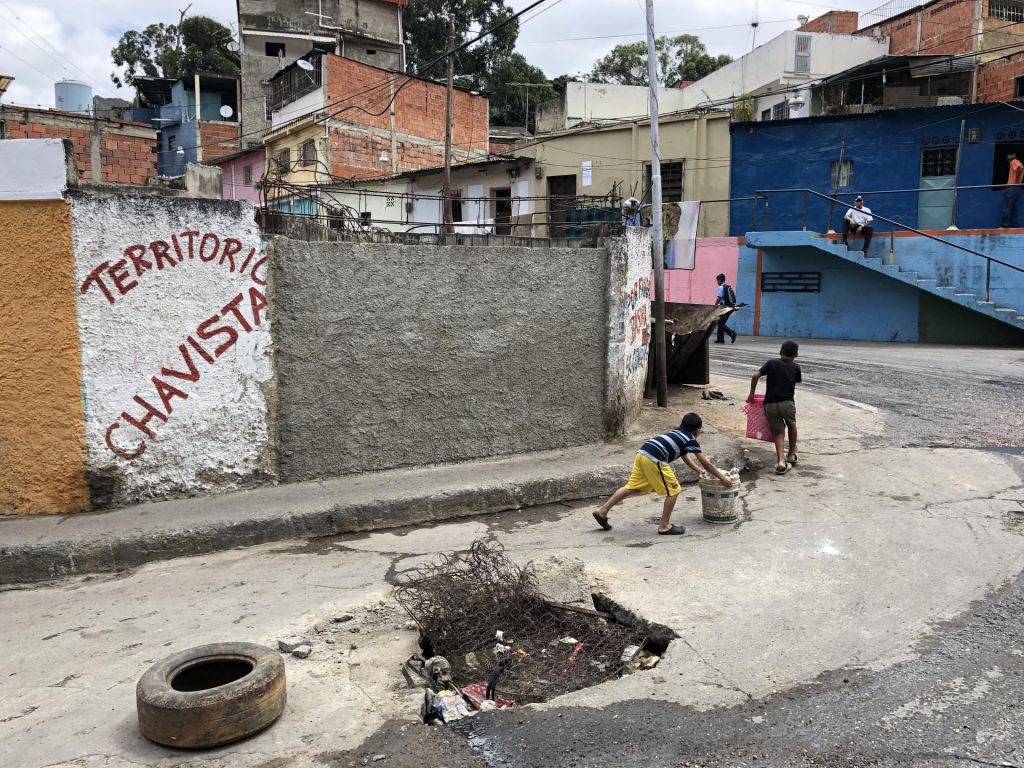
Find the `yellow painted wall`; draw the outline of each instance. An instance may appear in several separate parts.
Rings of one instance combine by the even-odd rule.
[[[85,473],[85,437],[81,382],[81,359],[76,317],[74,266],[70,205],[65,201],[39,201],[35,202],[0,202],[0,333],[0,514],[70,513],[88,510],[89,496]]]

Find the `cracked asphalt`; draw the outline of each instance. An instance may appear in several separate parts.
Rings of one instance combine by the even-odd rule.
[[[88,577],[0,594],[0,765],[16,768],[113,768],[122,766],[266,768],[379,765],[383,768],[541,768],[565,766],[1024,766],[1024,458],[1021,454],[1019,388],[1024,352],[821,342],[801,345],[806,385],[798,394],[801,464],[784,478],[765,471],[744,477],[741,520],[725,527],[702,523],[693,476],[680,470],[685,492],[673,519],[689,532],[668,542],[654,534],[659,500],[634,496],[613,511],[611,533],[594,528],[588,502],[537,508],[407,529],[270,545],[155,563],[116,577]],[[397,670],[417,639],[389,593],[396,576],[440,551],[465,549],[477,538],[496,540],[519,564],[558,553],[583,559],[594,591],[676,635],[657,668],[516,711],[479,715],[458,728],[429,729],[415,722],[422,692],[408,688]],[[269,644],[296,633],[310,636],[314,651],[309,659],[287,658],[288,705],[284,716],[262,735],[218,750],[188,754],[156,747],[139,736],[134,719],[134,683],[150,664],[173,651],[207,642],[241,640]],[[648,407],[636,429],[638,442],[692,409],[722,433],[742,435],[746,379],[779,342],[743,339],[715,350],[715,385],[729,400],[704,402],[694,390],[674,390],[670,414]],[[753,464],[771,465],[769,444],[743,441]],[[342,611],[356,616],[347,624],[329,622]]]

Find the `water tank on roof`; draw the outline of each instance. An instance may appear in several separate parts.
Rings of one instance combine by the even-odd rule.
[[[92,114],[93,91],[92,87],[82,81],[68,80],[63,80],[56,83],[54,87],[56,109],[61,111],[88,114]]]

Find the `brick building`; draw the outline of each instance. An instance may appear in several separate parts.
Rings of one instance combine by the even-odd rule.
[[[911,7],[907,0],[893,0],[858,18],[858,13],[847,11],[831,11],[803,25],[798,32],[821,32],[831,27],[837,32],[889,39],[889,56],[906,58],[899,62],[905,67],[916,67],[917,71],[896,87],[908,90],[914,86],[910,79],[920,79],[923,65],[930,66],[939,62],[925,62],[918,57],[946,56],[946,73],[960,73],[960,82],[950,82],[949,94],[919,93],[921,97],[961,96],[965,102],[995,102],[1024,96],[1024,0],[936,0]],[[929,75],[940,74],[940,67],[933,67]],[[915,103],[897,106],[927,106]],[[895,62],[890,62],[888,69],[893,70]]]
[[[79,176],[82,181],[139,185],[144,187],[149,179],[156,176],[157,131],[147,124],[91,116],[83,114],[3,105],[0,109],[0,139],[69,139],[73,144]]]
[[[402,13],[409,0],[237,0],[241,67],[241,123],[245,146],[259,146],[270,127],[269,81],[279,71],[314,47],[381,68],[403,71],[405,66]]]
[[[310,71],[293,63],[272,79],[272,131],[265,137],[270,178],[289,184],[309,184],[337,180],[373,179],[442,165],[444,161],[446,85],[383,69],[331,54],[313,51],[302,62],[309,61]],[[454,92],[453,163],[470,162],[486,158],[489,151],[488,98],[458,88]]]

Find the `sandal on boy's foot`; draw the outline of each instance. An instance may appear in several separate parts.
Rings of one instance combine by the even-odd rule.
[[[592,513],[594,518],[598,524],[603,530],[608,531],[612,529],[612,527],[609,522],[606,516],[602,515],[599,512],[595,511]]]
[[[792,455],[787,457],[787,462],[795,466],[798,464],[798,458],[796,455]]]
[[[681,535],[685,533],[685,526],[672,525],[668,530],[663,531],[659,530],[658,533],[660,535]]]
[[[784,468],[776,466],[775,473],[778,475],[782,475],[787,474],[793,467],[793,463],[787,462]]]

